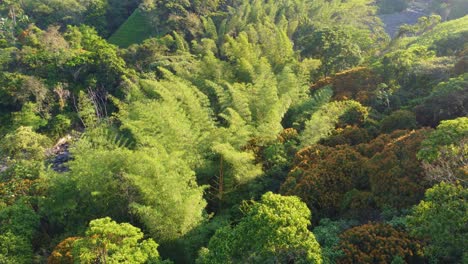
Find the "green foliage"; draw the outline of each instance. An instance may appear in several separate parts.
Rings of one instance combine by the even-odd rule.
[[[214,131],[214,123],[211,116],[211,112],[208,108],[208,99],[198,89],[182,79],[175,76],[167,71],[163,71],[165,74],[165,79],[158,81],[142,80],[140,84],[143,91],[154,99],[152,100],[140,100],[130,104],[127,109],[121,109],[121,115],[120,119],[123,123],[122,129],[129,129],[138,143],[144,146],[164,146],[165,150],[170,154],[184,155],[184,159],[188,164],[194,168],[200,167],[203,163],[203,156],[209,148],[208,136]]]
[[[75,232],[78,230],[83,229],[87,222],[91,220],[95,217],[102,217],[109,216],[116,219],[123,220],[127,220],[130,193],[125,190],[132,187],[123,176],[123,170],[128,164],[128,158],[130,151],[117,148],[111,145],[94,147],[88,140],[82,139],[77,143],[72,151],[74,160],[68,164],[70,171],[64,175],[50,171],[47,173],[48,179],[48,186],[46,199],[44,199],[41,208],[42,213],[47,216],[52,225],[58,230],[62,229]],[[96,142],[98,135],[95,135]]]
[[[437,15],[432,15],[427,17],[423,16],[419,18],[418,19],[417,23],[413,25],[409,25],[405,24],[400,27],[399,30],[398,35],[395,37],[398,38],[404,35],[408,36],[419,35],[420,35],[425,32],[430,30],[441,21],[441,17]]]
[[[111,43],[123,48],[129,47],[132,44],[139,44],[152,35],[150,28],[150,24],[144,12],[140,9],[136,9],[133,13],[112,35],[109,39],[109,43]]]
[[[464,138],[468,137],[468,117],[461,117],[456,119],[443,121],[441,123],[437,128],[437,129],[430,134],[427,139],[422,142],[420,151],[417,153],[418,159],[423,160],[429,162],[433,161],[438,158],[440,149],[443,147],[450,147],[459,142]]]
[[[77,112],[80,119],[84,127],[88,128],[92,128],[96,126],[98,121],[98,117],[96,111],[96,106],[94,103],[85,92],[81,91],[80,90],[78,101],[78,107],[77,105],[78,110]]]
[[[128,159],[129,164],[127,178],[132,182],[138,193],[136,200],[130,204],[131,209],[140,219],[153,236],[163,242],[174,240],[185,234],[201,223],[204,218],[204,210],[206,203],[203,197],[203,192],[204,188],[197,185],[194,172],[186,165],[182,159],[177,157],[175,154],[169,155],[161,151],[158,153],[151,152],[152,149],[143,149],[137,152]]]
[[[5,208],[0,208],[0,262],[9,264],[18,263],[31,263],[33,254],[32,243],[38,229],[39,223],[39,216],[23,201],[18,201],[18,202]]]
[[[142,2],[139,0],[107,0],[108,4],[107,13],[106,11],[107,32],[110,34],[114,33],[121,25],[125,23],[126,19],[129,18],[139,5]]]
[[[106,218],[96,219],[91,221],[84,237],[78,239],[73,242],[73,248],[71,252],[72,257],[75,262],[84,263],[94,263],[98,262],[115,263],[163,263],[160,259],[157,249],[158,245],[151,239],[142,240],[144,235],[141,230],[127,223],[118,224],[107,216]],[[54,259],[48,261],[53,263]]]
[[[48,95],[48,91],[42,81],[34,77],[22,75],[18,73],[10,73],[3,71],[0,74],[0,81],[1,85],[0,92],[1,97],[0,101],[0,105],[6,109],[17,110],[22,109],[24,113],[17,113],[18,116],[25,115],[31,117],[28,119],[36,119],[34,124],[39,123],[35,115],[39,113],[39,108],[41,108]],[[31,100],[34,100],[34,104]],[[28,106],[24,105],[28,104]]]
[[[333,147],[339,145],[350,145],[352,146],[368,142],[372,139],[368,129],[362,128],[355,126],[347,126],[344,128],[340,128],[334,131],[330,137],[324,139],[319,142],[320,144]]]
[[[37,114],[37,108],[35,104],[31,103],[26,103],[22,108],[21,112],[12,113],[13,117],[12,116],[13,122],[15,127],[19,127],[21,126],[26,127],[30,127],[34,130],[36,130],[46,125],[47,121]]]
[[[221,172],[225,178],[224,183],[226,188],[230,189],[234,188],[234,186],[245,183],[253,179],[262,173],[261,167],[255,163],[255,158],[253,153],[236,151],[231,145],[227,144],[217,144],[212,147],[213,152],[219,154],[221,158],[221,162],[225,162],[225,167],[221,169],[226,171]]]
[[[0,152],[6,160],[5,164],[6,166],[1,175],[8,179],[16,178],[17,179],[37,179],[43,171],[46,148],[50,143],[49,139],[46,137],[33,131],[31,127],[20,127],[12,132],[7,134],[0,142]]]
[[[303,146],[313,145],[314,144],[330,135],[338,125],[344,126],[348,124],[362,124],[367,117],[368,113],[367,109],[358,102],[350,100],[346,101],[332,102],[322,106],[314,113],[312,115],[310,119],[306,121],[304,130],[301,135],[301,141]]]
[[[59,137],[63,135],[70,130],[70,129],[72,122],[71,118],[65,115],[61,114],[59,114],[52,119],[49,124],[50,125],[50,129],[55,137]]]
[[[414,207],[414,211],[407,217],[408,224],[412,233],[422,238],[429,238],[429,243],[424,249],[425,254],[435,262],[439,261],[440,263],[449,262],[462,262],[466,259],[467,235],[466,224],[468,220],[468,190],[460,185],[454,185],[441,183],[426,191],[424,200]]]
[[[434,52],[428,50],[426,46],[417,45],[413,45],[407,49],[398,50],[390,53],[385,54],[382,59],[382,72],[384,76],[387,80],[397,79],[403,82],[409,79],[409,75],[410,69],[414,67],[420,61],[434,57]]]
[[[2,155],[6,155],[13,159],[17,159],[32,160],[40,161],[44,159],[45,155],[45,149],[49,142],[48,138],[44,136],[33,131],[32,127],[18,127],[15,131],[11,133],[6,135],[0,142],[0,148]]]
[[[321,250],[314,236],[307,228],[309,224],[310,212],[305,205],[297,197],[284,197],[270,192],[263,195],[261,201],[244,205],[245,215],[237,225],[233,227],[220,228],[211,239],[208,248],[203,249],[197,263],[236,263],[241,262],[246,263],[284,262],[292,261],[296,263],[322,263]]]
[[[87,1],[67,0],[62,1],[52,0],[27,0],[22,2],[22,5],[26,13],[32,17],[38,26],[44,28],[55,23],[61,23],[62,25],[66,25],[70,24],[77,25],[85,23],[96,28],[101,32],[105,32],[105,15],[107,7],[107,0],[91,0]]]
[[[170,245],[162,246],[160,250],[161,254],[177,263],[195,263],[201,248],[207,245],[210,239],[215,233],[219,229],[229,225],[231,216],[229,213],[221,213],[209,219],[207,219],[194,229]]]
[[[436,126],[443,120],[456,119],[454,118],[467,116],[468,112],[464,106],[468,100],[467,94],[468,88],[468,74],[464,74],[456,78],[452,78],[445,82],[442,82],[435,86],[429,96],[425,98],[422,103],[414,108],[418,122],[424,125]]]
[[[338,248],[340,240],[340,235],[344,230],[349,228],[351,223],[344,220],[337,221],[333,221],[327,218],[323,218],[325,219],[321,219],[319,225],[314,228],[313,232],[322,249],[322,255],[324,264],[329,264],[336,263],[338,259],[344,255],[342,250]]]
[[[305,98],[300,101],[290,108],[286,114],[283,120],[283,124],[287,127],[294,127],[298,129],[304,129],[302,127],[314,112],[318,111],[321,107],[329,102],[333,94],[333,90],[330,86],[326,86],[316,91],[312,94],[310,100],[309,98]]]
[[[304,56],[316,58],[320,59],[322,62],[321,70],[325,76],[356,66],[362,61],[362,52],[358,44],[354,40],[351,34],[348,32],[339,28],[324,28],[314,32],[313,34],[299,41],[299,43],[302,47],[302,55]]]
[[[67,61],[66,65],[73,74],[74,80],[79,80],[84,77],[87,85],[91,85],[98,87],[105,87],[109,91],[115,93],[115,89],[120,85],[121,77],[127,73],[124,60],[117,54],[117,48],[98,36],[95,30],[86,26],[68,27],[65,37],[75,52],[73,57]]]
[[[194,180],[194,173],[182,159],[175,153],[169,155],[161,146],[141,147],[133,151],[125,148],[106,138],[99,140],[104,135],[98,132],[91,135],[90,139],[84,138],[77,143],[72,151],[74,160],[68,163],[70,170],[65,176],[51,173],[50,178],[49,196],[44,202],[43,211],[56,226],[73,230],[81,228],[86,222],[97,216],[109,216],[121,220],[128,220],[130,215],[136,215],[154,237],[162,241],[172,240],[187,233],[203,219],[203,210],[205,206],[205,202],[202,197],[204,188],[197,186]],[[68,212],[65,216],[62,212]]]
[[[151,240],[142,241],[143,235],[138,229],[102,218],[134,223],[161,244],[160,253],[177,261],[193,263],[200,248],[205,246],[198,261],[202,263],[272,262],[327,263],[352,255],[363,262],[372,256],[377,261],[399,263],[412,260],[407,254],[420,254],[410,247],[412,241],[403,231],[402,212],[420,201],[433,173],[453,183],[464,177],[451,177],[466,172],[465,128],[456,121],[447,129],[443,125],[422,145],[422,163],[415,159],[428,130],[400,131],[417,127],[413,113],[401,109],[413,110],[420,125],[434,126],[445,120],[465,116],[466,86],[464,67],[466,63],[466,18],[440,23],[440,16],[422,17],[416,25],[402,27],[399,37],[386,46],[387,37],[376,14],[378,8],[402,9],[405,1],[390,1],[356,0],[36,0],[0,0],[0,262],[15,263],[45,262],[47,257],[50,263],[97,262],[160,263],[156,246]],[[384,218],[393,222],[394,228],[369,226],[351,231],[360,242],[339,240],[338,234],[351,223],[323,221],[317,232],[324,249],[322,254],[314,237],[307,229],[311,216],[307,208],[296,198],[273,195],[269,190],[298,195],[314,210],[314,221],[323,216],[357,220],[361,222]],[[442,6],[440,1],[432,1],[430,7],[445,18],[459,17],[461,2],[457,0]],[[56,139],[66,133],[77,136],[65,143],[62,139],[51,149],[46,134]],[[104,40],[128,18],[109,41],[128,49],[120,49]],[[342,242],[354,248],[341,255],[337,247]],[[50,244],[69,236],[59,244],[49,257]],[[238,205],[243,200],[257,200],[266,192],[261,201]],[[39,215],[41,233],[36,237]],[[374,246],[375,240],[386,248]],[[53,172],[58,166],[66,171]],[[375,250],[370,252],[363,245]]]
[[[454,38],[458,36],[462,37],[462,36],[466,35],[467,28],[468,24],[468,17],[466,16],[453,20],[438,24],[437,26],[416,39],[411,45],[423,45],[428,47],[441,41],[445,39]],[[461,49],[464,47],[456,47],[454,44],[452,49]]]
[[[19,236],[13,234],[8,232],[0,235],[0,263],[11,264],[26,264],[31,263],[32,259],[33,251],[32,247],[29,241]]]
[[[4,234],[9,232],[17,236],[27,239],[27,241],[31,242],[37,231],[39,223],[39,216],[24,201],[19,201],[13,205],[0,209],[0,223],[2,224],[0,228],[0,233]]]
[[[382,133],[389,133],[395,130],[415,129],[417,125],[416,118],[415,114],[409,111],[403,110],[400,110],[393,112],[388,116],[383,119],[380,124],[381,128]]]

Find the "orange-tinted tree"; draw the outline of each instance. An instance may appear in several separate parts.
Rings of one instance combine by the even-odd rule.
[[[333,132],[331,136],[327,138],[320,141],[320,143],[324,145],[333,147],[339,145],[350,145],[352,146],[368,142],[372,138],[367,130],[367,129],[356,126],[347,126],[344,128],[340,128]]]
[[[350,263],[390,263],[397,258],[403,259],[407,263],[414,263],[422,259],[422,248],[420,243],[410,237],[405,231],[398,230],[387,224],[379,223],[370,223],[364,225],[355,227],[347,230],[341,235],[340,248],[344,253],[344,256],[337,262],[341,264]]]
[[[79,237],[69,237],[64,240],[57,245],[49,257],[48,256],[47,263],[50,264],[70,264],[74,263],[73,253],[72,253],[75,241],[76,241],[81,238]]]
[[[399,209],[406,208],[415,204],[422,198],[426,189],[430,187],[428,182],[425,178],[421,163],[416,157],[421,144],[430,130],[424,129],[420,130],[407,132],[401,135],[402,131],[397,131],[392,134],[390,142],[386,142],[382,150],[375,155],[367,162],[366,166],[369,171],[369,179],[372,192],[380,208],[388,206]],[[379,138],[369,143],[371,149],[374,142],[381,147],[382,139]],[[395,138],[396,134],[401,136]],[[388,138],[389,136],[382,136]]]
[[[316,90],[324,87],[328,85],[332,85],[334,93],[333,100],[342,100],[353,99],[368,106],[374,97],[374,91],[377,87],[383,81],[379,75],[375,73],[370,69],[366,67],[356,67],[351,69],[343,71],[332,76],[324,78],[313,84],[310,88],[312,90]]]
[[[335,216],[338,212],[345,194],[350,191],[356,188],[361,189],[366,189],[368,184],[367,176],[362,166],[367,159],[351,147],[345,145],[334,148],[318,145],[300,150],[296,155],[295,166],[290,173],[281,188],[281,193],[288,195],[295,195],[300,197],[314,212],[318,212],[319,216]]]

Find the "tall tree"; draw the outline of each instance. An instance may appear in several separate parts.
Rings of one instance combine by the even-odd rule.
[[[197,263],[236,263],[240,262],[247,263],[283,262],[306,263],[322,263],[321,250],[314,236],[308,229],[310,212],[305,205],[296,197],[285,197],[268,192],[262,196],[261,201],[248,204],[243,208],[245,215],[235,227],[226,227],[219,229],[211,239],[208,248],[203,249]]]
[[[428,238],[429,244],[424,248],[425,254],[436,261],[445,262],[464,262],[468,257],[465,249],[468,245],[466,224],[468,221],[468,190],[460,185],[453,185],[445,183],[441,183],[426,191],[424,200],[414,207],[413,211],[408,217],[408,224],[412,233],[422,238]]]

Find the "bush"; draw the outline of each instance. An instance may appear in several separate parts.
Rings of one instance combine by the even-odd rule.
[[[390,115],[386,117],[382,120],[380,125],[381,127],[381,131],[384,133],[388,133],[392,132],[396,130],[415,129],[417,126],[416,117],[414,113],[409,111],[403,110],[397,110]]]

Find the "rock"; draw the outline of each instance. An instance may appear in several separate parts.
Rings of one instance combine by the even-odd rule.
[[[69,151],[70,142],[72,139],[72,137],[68,135],[65,137],[60,139],[55,146],[50,149],[46,152],[49,157],[49,164],[51,164],[51,167],[54,171],[62,173],[63,172],[69,171],[69,169],[66,163],[72,159],[71,155]]]

